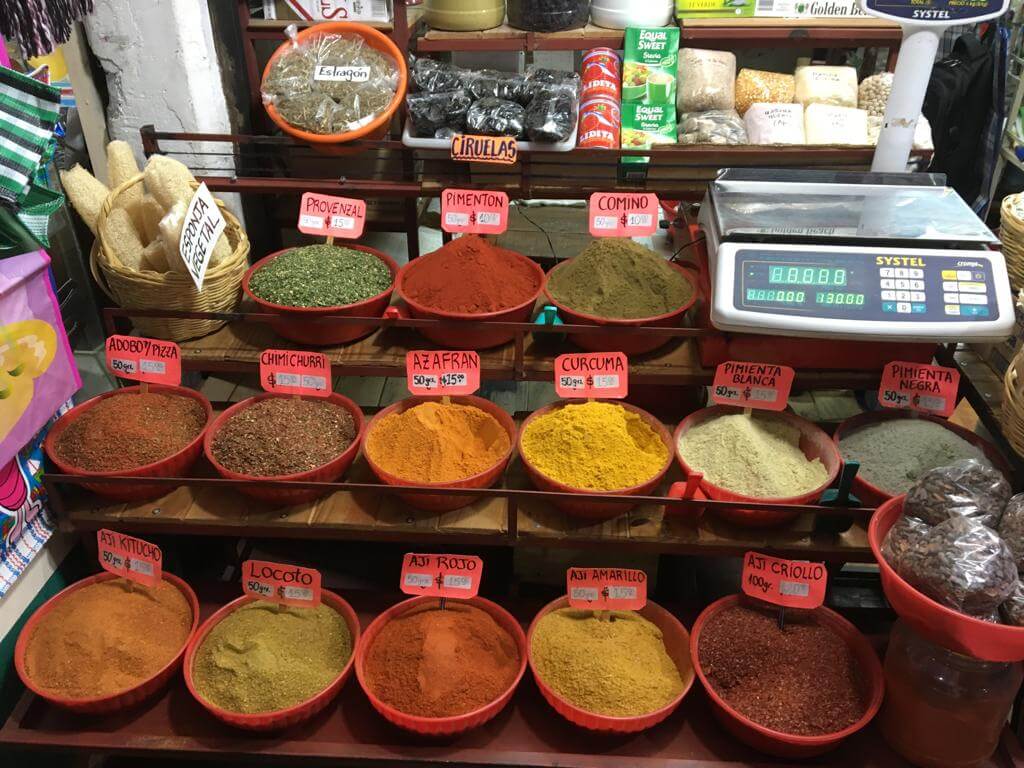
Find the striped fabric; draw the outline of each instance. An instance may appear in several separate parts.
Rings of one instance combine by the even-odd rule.
[[[17,204],[23,198],[52,137],[57,120],[60,101],[60,89],[44,84],[13,70],[0,67],[0,198]]]

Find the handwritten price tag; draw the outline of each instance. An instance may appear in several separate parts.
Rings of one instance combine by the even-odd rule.
[[[827,584],[827,570],[823,564],[781,559],[748,551],[745,556],[742,577],[742,591],[749,596],[788,608],[815,609],[824,603]]]
[[[152,587],[162,580],[162,553],[158,546],[137,538],[106,529],[100,529],[97,534],[99,564],[105,570],[127,579]]]
[[[199,187],[188,206],[179,241],[179,254],[198,290],[202,290],[205,274],[216,243],[226,227],[226,222],[204,181]]]
[[[453,137],[451,148],[451,160],[509,165],[515,164],[518,159],[518,143],[514,137],[494,137],[458,134]]]
[[[404,558],[401,571],[400,588],[403,593],[413,595],[422,595],[446,598],[469,599],[478,594],[482,570],[482,559],[475,556],[407,553]]]
[[[141,382],[171,386],[179,386],[181,381],[181,372],[180,347],[173,342],[139,337],[113,335],[108,338],[105,347],[107,368],[117,377]]]
[[[646,606],[647,588],[647,574],[641,570],[610,568],[569,568],[567,572],[567,593],[569,605],[574,608],[601,610],[638,610]]]
[[[414,395],[469,395],[474,393],[480,388],[480,359],[478,353],[471,351],[408,351],[406,360],[408,390]]]
[[[303,607],[316,607],[321,601],[321,575],[317,570],[303,567],[249,559],[242,564],[242,581],[244,593],[274,603]]]
[[[795,374],[791,367],[760,363],[727,362],[718,366],[711,391],[712,400],[719,405],[732,405],[750,408],[779,411],[785,410]]]
[[[297,228],[303,233],[328,237],[337,237],[351,239],[356,239],[362,236],[366,224],[366,201],[307,192],[301,198]]]
[[[628,360],[625,354],[620,352],[565,354],[558,356],[555,361],[554,372],[556,393],[559,397],[566,398],[597,397],[604,398],[625,398],[628,393]]]
[[[450,233],[500,234],[508,230],[509,200],[507,193],[456,189],[447,189],[442,192],[441,203],[441,225],[443,230]]]
[[[333,391],[330,362],[326,355],[322,353],[267,349],[262,352],[259,359],[259,374],[262,387],[265,391],[284,394],[328,397]]]
[[[644,237],[652,235],[657,231],[659,223],[659,206],[657,196],[653,194],[629,193],[595,193],[590,197],[589,208],[590,234],[595,237]]]
[[[944,367],[914,363],[894,361],[886,365],[883,372],[878,394],[879,403],[886,408],[905,408],[947,417],[952,413],[956,406],[960,375],[959,371]]]

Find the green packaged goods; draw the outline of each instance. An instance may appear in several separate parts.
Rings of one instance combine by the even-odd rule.
[[[203,640],[195,654],[192,671],[195,688],[200,696],[216,706],[229,711],[246,714],[279,711],[309,700],[327,688],[345,667],[353,651],[352,637],[346,621],[336,610],[323,603],[314,608],[279,606],[262,600],[240,606],[215,625]]]
[[[907,492],[917,479],[931,469],[948,466],[962,459],[976,459],[988,465],[989,463],[981,449],[940,424],[922,419],[907,418],[883,421],[860,428],[842,437],[839,444],[839,449],[845,461],[857,461],[861,464],[858,476],[890,495],[897,495]]]
[[[755,16],[755,7],[754,0],[676,0],[676,14],[679,19],[694,18],[743,18]]]
[[[808,460],[799,446],[800,430],[789,422],[770,414],[730,414],[716,417],[692,427],[679,437],[678,446],[681,456],[693,471],[702,473],[706,481],[714,485],[745,496],[758,499],[789,498],[810,492],[824,484],[829,474],[820,459]]]
[[[574,311],[603,318],[629,320],[654,317],[672,312],[689,302],[693,295],[693,285],[663,258],[652,251],[628,239],[618,238],[602,238],[594,241],[574,259],[552,271],[547,288],[554,299]]]
[[[648,714],[669,704],[683,692],[684,685],[679,669],[667,653],[661,630],[637,613],[616,611],[602,617],[591,611],[564,608],[547,613],[537,623],[532,635],[531,660],[538,677],[560,696],[586,711],[609,716],[630,717]]]
[[[676,84],[680,31],[678,27],[646,28],[631,27],[625,30],[622,82],[621,143],[623,149],[648,149],[657,144],[675,144],[677,139],[676,122]],[[623,163],[645,163],[648,157],[625,157]]]
[[[354,249],[322,244],[292,249],[271,260],[252,274],[249,281],[249,288],[256,297],[275,304],[294,307],[326,307],[345,306],[372,298],[388,290],[393,282],[390,268],[372,253]]]
[[[622,103],[621,110],[622,129],[621,134],[621,145],[623,149],[651,149],[654,145],[673,144],[677,142],[676,108],[674,104],[667,104],[650,105],[642,103]],[[647,158],[643,157],[623,157],[623,162],[647,162]]]

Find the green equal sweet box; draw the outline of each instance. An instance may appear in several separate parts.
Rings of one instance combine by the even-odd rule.
[[[670,144],[676,142],[676,85],[680,31],[678,27],[660,27],[656,28],[627,28],[625,32],[622,93],[622,148],[627,149],[648,149],[655,144]],[[627,157],[622,160],[627,163],[647,162],[647,158]]]

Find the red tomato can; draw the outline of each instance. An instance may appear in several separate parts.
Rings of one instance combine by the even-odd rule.
[[[610,48],[596,48],[587,52],[583,57],[581,77],[582,77],[581,100],[586,101],[594,98],[605,97],[619,101],[621,94],[621,61],[618,54]]]
[[[619,147],[621,132],[621,113],[618,101],[606,98],[596,98],[584,102],[580,108],[580,115],[578,135],[578,147],[583,148],[597,148],[614,149]]]

